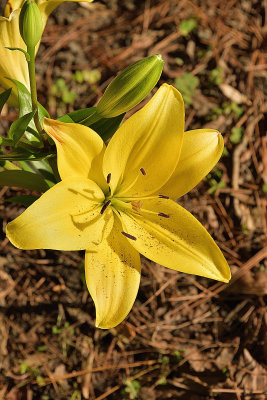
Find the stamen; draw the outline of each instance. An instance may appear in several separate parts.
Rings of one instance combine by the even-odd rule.
[[[137,240],[137,238],[132,235],[129,234],[123,231],[121,233],[126,237],[132,240]]]
[[[140,168],[140,170],[143,176],[147,175],[146,174],[146,170],[145,172],[144,168]]]
[[[103,206],[100,212],[100,214],[103,214],[104,212],[111,202],[111,200],[108,200]]]
[[[159,194],[158,197],[159,198],[165,199],[169,199],[169,197],[164,195]]]
[[[158,216],[166,218],[169,218],[170,216],[164,213],[160,212],[159,214],[158,212]]]
[[[132,209],[137,212],[140,211],[141,208],[143,203],[141,202],[143,201],[138,200],[140,201],[131,201]]]
[[[107,184],[109,184],[111,180],[111,174],[110,172],[107,176]]]

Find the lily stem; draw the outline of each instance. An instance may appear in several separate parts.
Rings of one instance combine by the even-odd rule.
[[[31,93],[32,105],[32,111],[36,111],[34,116],[34,120],[37,130],[41,137],[43,130],[40,123],[38,114],[38,110],[37,91],[36,86],[35,65],[35,47],[29,46],[27,48],[28,55],[29,53],[30,58],[28,62],[28,66],[30,82]]]

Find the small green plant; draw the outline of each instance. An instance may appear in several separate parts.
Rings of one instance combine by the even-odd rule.
[[[191,32],[197,27],[197,23],[195,19],[194,18],[190,18],[190,19],[185,20],[180,23],[180,31],[183,37],[187,35]]]
[[[45,383],[44,378],[40,375],[37,367],[31,367],[29,363],[26,361],[21,361],[20,364],[19,368],[19,372],[22,376],[23,375],[28,372],[34,378],[35,378],[39,386],[43,386]]]
[[[76,97],[76,94],[70,91],[69,90],[64,79],[62,78],[58,78],[52,85],[51,90],[51,94],[53,95],[59,100],[65,104],[71,104],[75,101]]]
[[[207,176],[207,179],[210,186],[210,188],[208,191],[211,195],[215,195],[216,191],[220,188],[224,188],[226,186],[226,182],[222,180],[222,170],[218,169],[216,169],[213,173],[209,173]]]
[[[267,193],[267,184],[265,184],[267,183],[263,184],[262,189],[262,190],[266,195]]]
[[[136,380],[125,380],[124,383],[125,387],[123,390],[123,395],[128,394],[130,400],[135,399],[137,398],[140,391],[141,387],[140,383]]]
[[[187,105],[191,105],[192,103],[192,97],[195,93],[196,89],[199,85],[199,77],[195,76],[190,73],[187,72],[181,76],[176,78],[175,81],[175,85],[182,95],[185,103]]]
[[[244,112],[244,110],[243,108],[238,106],[237,103],[233,102],[229,103],[228,102],[224,102],[221,107],[216,107],[212,108],[212,113],[207,116],[206,119],[209,120],[214,120],[216,119],[218,115],[228,115],[232,113],[233,113],[236,119],[240,119]]]
[[[218,67],[214,69],[210,72],[209,78],[209,82],[212,84],[217,85],[221,85],[219,84],[223,83],[223,69],[220,67]]]
[[[242,232],[245,236],[246,235],[248,234],[247,224],[243,223],[241,226]]]
[[[240,141],[241,141],[244,129],[243,127],[234,127],[233,129],[232,127],[230,138],[231,143],[236,144],[240,143]]]
[[[97,83],[101,78],[101,74],[99,70],[95,69],[91,70],[84,70],[80,71],[80,70],[75,71],[75,72],[72,76],[73,81],[80,83],[87,82],[92,85]]]
[[[230,372],[228,367],[224,367],[222,370],[222,373],[228,378],[230,376]]]
[[[69,400],[81,400],[82,398],[81,392],[79,390],[75,390],[72,394]]]

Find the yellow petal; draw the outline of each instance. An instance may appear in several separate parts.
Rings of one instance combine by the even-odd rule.
[[[203,276],[221,281],[226,282],[230,279],[230,270],[226,261],[219,248],[203,226],[187,211],[172,200],[160,199],[148,200],[143,202],[143,208],[154,212],[155,215],[141,210],[141,215],[134,213],[128,213],[121,212],[121,217],[124,229],[129,235],[135,236],[136,240],[129,239],[130,243],[141,253],[155,262],[172,269],[183,272]],[[169,218],[158,216],[157,213],[161,213],[166,214]]]
[[[38,248],[61,250],[80,250],[88,248],[91,242],[98,243],[111,231],[113,223],[113,215],[111,209],[107,209],[103,215],[99,213],[103,205],[104,195],[100,188],[93,182],[84,178],[70,178],[57,184],[51,188],[45,193],[16,219],[7,225],[6,232],[8,238],[16,247],[24,249],[40,249]]]
[[[103,155],[105,151],[105,144],[98,134],[88,127],[79,124],[69,123],[65,123],[45,118],[44,121],[44,129],[55,142],[57,148],[58,162],[58,167],[61,178],[64,179],[74,176],[85,177],[95,181],[103,190],[108,190],[108,188],[102,172]]]
[[[199,129],[185,132],[181,153],[178,163],[174,172],[167,183],[160,189],[160,193],[167,195],[171,198],[176,199],[188,192],[198,184],[209,172],[217,163],[222,153],[224,146],[223,139],[221,135],[218,131],[210,129]]]
[[[26,46],[19,33],[19,10],[15,10],[8,18],[0,17],[0,30],[1,34],[0,41],[0,87],[3,89],[12,88],[12,92],[8,102],[13,105],[17,105],[17,90],[15,86],[8,78],[16,79],[22,83],[30,90],[30,86],[28,74],[28,66],[24,54],[19,51],[12,51],[4,47],[19,47],[26,50]]]
[[[85,259],[85,272],[87,287],[94,301],[96,309],[96,326],[103,329],[108,329],[116,326],[125,319],[132,307],[136,297],[139,288],[141,267],[139,254],[128,242],[126,238],[121,234],[122,228],[115,218],[113,228],[109,236],[99,245],[92,251],[87,251]]]
[[[38,5],[41,12],[44,26],[46,22],[48,17],[55,8],[59,5],[65,1],[70,1],[77,2],[80,0],[35,0],[35,1]],[[9,0],[6,6],[5,11],[5,16],[9,16],[9,15],[12,11],[22,7],[25,1],[26,0]],[[94,0],[82,0],[89,3],[93,1]]]
[[[128,196],[143,195],[151,193],[162,187],[164,183],[168,180],[175,168],[178,161],[182,144],[184,124],[184,110],[182,98],[180,94],[174,87],[164,84],[147,104],[143,108],[128,119],[118,130],[112,138],[107,148],[104,158],[104,164],[103,168],[105,176],[111,173],[110,185],[112,193],[116,192],[116,196]]]

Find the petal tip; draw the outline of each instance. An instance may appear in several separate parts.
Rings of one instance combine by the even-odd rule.
[[[5,230],[6,236],[12,245],[20,249],[26,249],[20,245],[16,238],[19,235],[16,235],[16,226],[14,227],[12,226],[16,223],[13,221],[7,224]]]

